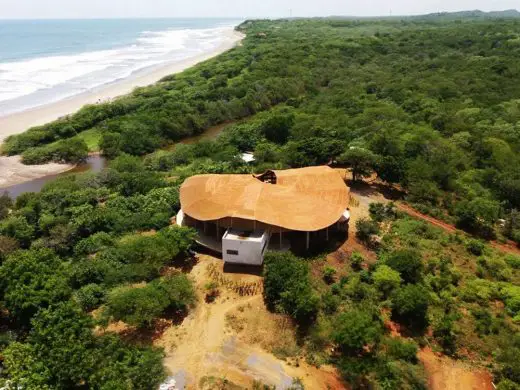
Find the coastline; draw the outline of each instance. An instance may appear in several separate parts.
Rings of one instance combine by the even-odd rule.
[[[17,113],[9,114],[0,118],[0,147],[3,140],[10,135],[22,133],[31,127],[45,124],[66,115],[72,114],[87,104],[94,104],[99,101],[111,100],[130,93],[136,88],[154,84],[164,77],[181,72],[199,63],[219,55],[235,47],[245,36],[241,33],[233,30],[228,33],[224,42],[214,50],[177,62],[165,65],[147,73],[127,78],[93,91]],[[42,165],[22,165],[20,156],[0,156],[0,192],[8,187],[48,176],[52,176],[72,170],[76,166],[69,164],[50,163]]]
[[[226,34],[225,41],[214,50],[173,63],[167,64],[144,74],[135,75],[89,92],[84,93],[52,103],[0,117],[0,145],[7,136],[21,133],[34,126],[42,125],[67,115],[73,114],[85,105],[113,99],[130,93],[136,88],[150,85],[169,75],[179,73],[199,63],[214,57],[231,49],[235,46],[244,38],[243,34],[233,30]]]

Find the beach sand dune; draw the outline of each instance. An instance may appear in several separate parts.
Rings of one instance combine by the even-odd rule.
[[[188,68],[224,52],[236,46],[244,36],[240,32],[230,31],[221,45],[212,51],[161,67],[148,73],[126,79],[104,87],[98,90],[76,96],[50,104],[21,112],[0,117],[0,145],[8,136],[21,133],[33,126],[42,125],[75,112],[85,105],[106,101],[130,93],[133,89],[155,83],[165,76],[181,72]],[[19,156],[0,157],[0,189],[31,180],[49,175],[53,175],[70,170],[73,166],[65,164],[23,165]]]

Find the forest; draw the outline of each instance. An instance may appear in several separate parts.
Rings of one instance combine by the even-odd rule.
[[[353,253],[341,270],[324,265],[317,279],[315,269],[324,263],[321,255],[268,254],[264,271],[264,298],[268,308],[290,315],[301,331],[303,348],[313,364],[333,363],[354,388],[421,389],[427,386],[416,357],[419,348],[430,344],[446,355],[463,359],[468,350],[491,369],[500,390],[520,388],[520,257],[498,253],[479,238],[520,241],[520,84],[520,19],[453,19],[431,17],[422,19],[356,20],[334,19],[247,21],[237,28],[247,34],[241,45],[222,55],[109,103],[84,107],[78,113],[9,138],[1,149],[7,155],[21,154],[26,165],[52,161],[78,163],[97,150],[110,160],[108,168],[97,174],[88,173],[66,176],[46,185],[42,192],[24,194],[13,202],[5,195],[0,198],[0,275],[2,380],[17,389],[147,389],[156,387],[165,376],[160,348],[130,343],[105,330],[108,324],[119,320],[143,330],[153,326],[156,319],[169,314],[181,318],[197,303],[193,283],[181,270],[190,259],[195,232],[170,225],[179,207],[178,190],[184,179],[196,173],[246,173],[330,163],[351,168],[354,182],[376,176],[382,181],[405,192],[407,201],[423,212],[455,224],[478,237],[453,236],[399,214],[392,206],[372,205],[370,219],[359,222],[358,239],[377,255],[377,262],[369,262],[361,253]],[[223,123],[229,124],[218,138],[189,145],[175,143]],[[383,324],[389,318],[402,325],[407,341],[390,337]],[[251,150],[256,160],[252,166],[244,163],[238,155]],[[374,249],[367,237],[381,233],[382,243]],[[338,351],[332,355],[326,352],[332,344]]]

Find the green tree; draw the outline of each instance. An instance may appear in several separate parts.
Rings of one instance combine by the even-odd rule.
[[[365,177],[370,176],[374,170],[376,162],[376,157],[370,150],[362,148],[356,147],[351,147],[338,157],[338,161],[351,167],[352,171],[353,180],[358,181]]]
[[[372,275],[372,278],[376,287],[382,292],[384,296],[388,296],[394,290],[399,287],[402,281],[401,277],[398,271],[393,270],[393,269],[386,265],[380,265]]]
[[[269,309],[272,310],[282,311],[293,317],[299,322],[305,322],[312,321],[317,314],[318,304],[318,297],[312,290],[308,265],[302,260],[289,253],[268,252],[265,257],[264,268],[264,299]]]
[[[378,342],[383,333],[381,319],[365,310],[352,309],[344,313],[340,314],[334,324],[333,339],[340,347],[343,353],[350,355],[357,354],[363,351],[364,346],[372,346]]]
[[[391,268],[399,273],[402,279],[406,283],[418,283],[422,278],[422,273],[424,268],[421,255],[418,251],[410,249],[402,249],[391,253],[385,258],[384,263]]]
[[[107,132],[103,133],[99,146],[102,152],[103,156],[108,157],[106,158],[112,159],[118,156],[121,152],[121,136],[119,133]]]
[[[40,250],[20,251],[10,255],[0,268],[0,288],[5,304],[10,316],[21,326],[29,326],[31,318],[41,309],[68,299],[71,293],[61,261],[51,250],[45,249]]]
[[[429,294],[426,288],[420,285],[408,284],[395,291],[392,296],[393,308],[393,314],[399,321],[412,328],[418,330],[423,330],[428,323],[427,313],[429,302]]]

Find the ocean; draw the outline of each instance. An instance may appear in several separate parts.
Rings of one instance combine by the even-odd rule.
[[[0,116],[32,108],[98,89],[121,80],[156,69],[161,66],[190,58],[215,49],[221,45],[225,36],[241,21],[234,19],[109,19],[101,20],[0,20]]]

